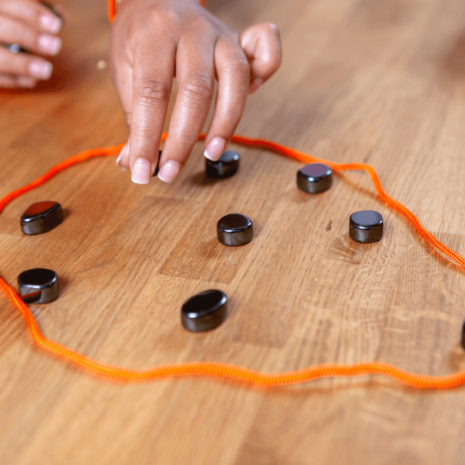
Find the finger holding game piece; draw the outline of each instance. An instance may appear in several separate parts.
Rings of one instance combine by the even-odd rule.
[[[64,218],[64,212],[59,202],[49,201],[33,203],[23,214],[20,221],[22,232],[26,235],[38,235],[50,231],[60,224]]]
[[[327,165],[319,163],[312,163],[300,169],[297,173],[297,186],[303,191],[312,194],[322,193],[330,188],[332,184],[332,169]]]
[[[54,271],[40,268],[23,271],[17,278],[20,294],[20,295],[25,303],[30,303],[43,304],[52,302],[57,299],[59,291],[57,275]]]
[[[213,161],[205,157],[206,169],[206,174],[209,178],[218,179],[223,179],[228,178],[236,174],[239,168],[240,164],[240,157],[238,153],[231,150],[223,152],[218,161]]]
[[[380,241],[383,235],[383,219],[380,213],[375,211],[367,210],[357,212],[351,215],[350,219],[349,234],[354,241],[361,243],[372,243]]]
[[[221,325],[227,317],[227,304],[228,300],[226,294],[219,290],[209,290],[200,293],[192,297],[184,303],[181,313],[181,319],[183,327],[192,332],[202,332],[214,329]]]
[[[253,224],[250,218],[241,214],[235,213],[224,216],[217,222],[217,235],[219,242],[226,246],[235,247],[245,245],[252,241],[253,237]]]

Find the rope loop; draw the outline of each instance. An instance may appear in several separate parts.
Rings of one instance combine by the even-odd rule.
[[[197,362],[160,366],[146,370],[134,370],[100,363],[47,338],[42,333],[31,311],[12,287],[0,277],[0,288],[5,295],[18,310],[25,320],[34,343],[45,351],[88,371],[106,378],[119,380],[125,382],[137,382],[152,381],[168,377],[209,376],[232,379],[258,386],[269,387],[301,384],[323,378],[336,377],[351,377],[369,375],[382,375],[393,379],[405,385],[420,389],[451,389],[465,384],[465,371],[443,376],[435,376],[423,375],[405,371],[395,366],[377,361],[360,363],[350,365],[334,364],[323,364],[303,369],[275,374],[264,373],[233,365],[213,362]],[[270,141],[259,139],[253,139],[238,135],[234,135],[231,141],[243,146],[266,149],[307,164],[317,162],[327,164],[335,171],[346,171],[357,170],[366,172],[370,177],[379,196],[383,201],[410,221],[418,233],[435,248],[465,268],[465,259],[457,253],[444,245],[425,229],[413,213],[386,193],[374,168],[368,164],[360,163],[341,164],[327,161]],[[82,162],[98,157],[118,155],[125,144],[120,144],[112,147],[89,150],[73,156],[52,168],[45,174],[29,184],[12,192],[0,200],[0,214],[10,202],[27,192],[40,186],[62,171]],[[199,140],[205,140],[205,134],[201,134]],[[162,141],[166,140],[167,134],[163,133]]]

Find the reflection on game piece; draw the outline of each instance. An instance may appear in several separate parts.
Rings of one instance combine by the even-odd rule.
[[[221,156],[218,161],[212,161],[206,158],[205,157],[206,167],[206,175],[211,178],[218,179],[222,179],[230,177],[234,175],[238,171],[240,164],[240,157],[238,153],[231,150],[229,150],[224,152]]]
[[[362,243],[372,243],[380,241],[383,235],[383,219],[380,213],[370,210],[365,211],[360,211],[352,214],[350,218],[349,235],[354,241]]]
[[[244,215],[235,213],[236,214],[230,214],[223,217],[217,222],[217,235],[218,239],[223,245],[232,247],[245,245],[253,240],[253,224],[250,218]]]
[[[158,158],[156,168],[154,174],[153,173],[152,177],[156,177],[158,175],[159,171],[159,165],[162,152],[162,150],[159,150]]]
[[[227,316],[227,297],[225,293],[219,290],[208,290],[194,296],[184,303],[181,313],[181,318],[183,326],[188,330],[194,332],[201,332],[211,330],[216,328],[223,323]]]
[[[323,192],[329,189],[332,184],[332,171],[330,167],[324,164],[318,163],[312,163],[300,169],[297,173],[297,186],[303,191],[311,194],[315,194]]]
[[[17,279],[19,288],[19,293],[25,303],[32,303],[43,304],[52,302],[57,299],[59,290],[58,285],[57,274],[51,270],[38,268],[26,271],[20,274]]]
[[[58,202],[50,201],[45,201],[32,204],[23,214],[20,221],[22,232],[26,235],[38,235],[52,230],[62,222],[64,218],[64,214],[61,206]]]

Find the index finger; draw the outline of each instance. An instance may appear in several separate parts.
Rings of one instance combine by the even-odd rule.
[[[141,46],[134,52],[134,68],[132,116],[129,141],[130,152],[129,156],[133,182],[139,184],[147,184],[155,171],[158,160],[159,145],[168,106],[174,72],[175,49],[173,44],[159,48],[163,51],[158,54],[154,53],[152,41]]]
[[[176,61],[177,61],[176,70],[178,86],[178,92],[171,119],[167,138],[160,161],[160,171],[157,177],[165,182],[173,182],[186,162],[198,138],[208,114],[214,91],[214,72],[212,59],[214,52],[214,42],[211,37],[197,36],[197,39],[178,43]]]

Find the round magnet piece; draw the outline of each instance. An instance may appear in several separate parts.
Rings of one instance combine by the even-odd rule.
[[[217,222],[217,236],[219,241],[226,246],[242,246],[252,241],[253,237],[253,224],[250,218],[241,214],[235,213],[224,216]]]
[[[58,202],[50,201],[45,201],[32,204],[23,214],[20,221],[22,232],[26,235],[38,235],[52,230],[62,222],[64,218],[64,214],[61,206]]]
[[[57,299],[59,291],[57,275],[54,271],[46,269],[37,268],[22,272],[17,278],[20,294],[24,302],[42,304],[52,302]]]
[[[375,211],[367,210],[357,212],[351,215],[350,219],[349,234],[354,241],[362,243],[372,243],[380,241],[383,235],[383,219],[380,213]]]
[[[228,300],[226,294],[219,290],[209,290],[200,293],[190,298],[182,307],[181,315],[182,325],[188,330],[192,332],[201,332],[215,329],[223,323],[227,316],[227,304]]]
[[[234,175],[238,171],[240,164],[240,157],[238,153],[229,149],[228,151],[225,151],[217,161],[213,161],[205,158],[206,164],[206,175],[211,178],[218,179],[222,179],[230,177]]]
[[[303,191],[311,194],[315,194],[323,192],[329,189],[332,184],[332,169],[327,165],[319,163],[312,163],[300,169],[297,173],[297,186]]]
[[[162,150],[159,150],[157,165],[155,171],[152,176],[152,177],[156,177],[158,175],[159,171],[159,165],[162,152]]]
[[[20,44],[4,44],[4,47],[10,51],[12,53],[16,53],[14,54],[21,53],[28,53],[28,50],[27,50],[19,45]]]
[[[464,322],[462,327],[462,331],[461,344],[463,349],[465,349],[465,322]]]

